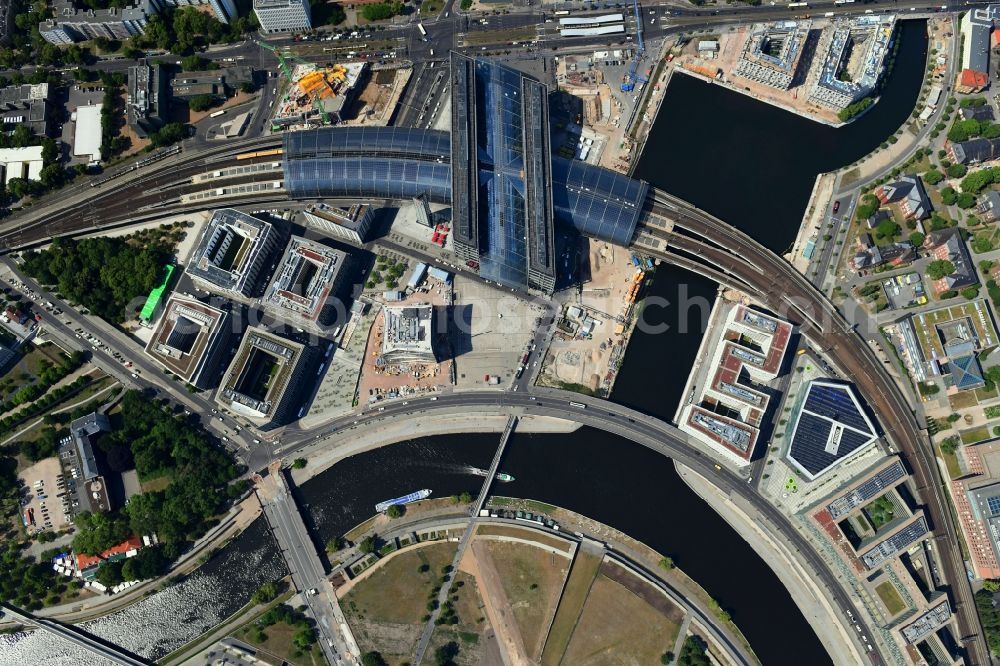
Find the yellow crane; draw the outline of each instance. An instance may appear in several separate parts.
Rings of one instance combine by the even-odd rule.
[[[255,40],[259,46],[272,52],[278,59],[280,68],[291,85],[296,85],[291,69],[286,60],[291,60],[299,64],[312,64],[292,54],[286,54],[276,47],[262,40]],[[317,111],[321,117],[324,124],[330,124],[331,120],[321,103],[318,96],[313,96],[312,101],[313,106]]]

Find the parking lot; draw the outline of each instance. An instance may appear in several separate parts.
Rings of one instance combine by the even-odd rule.
[[[73,500],[72,493],[63,475],[60,459],[47,458],[25,469],[19,476],[23,483],[20,500],[22,517],[29,534],[45,531],[59,530],[69,526]]]
[[[921,305],[928,301],[920,275],[914,272],[893,277],[883,281],[883,288],[890,307],[895,310]]]

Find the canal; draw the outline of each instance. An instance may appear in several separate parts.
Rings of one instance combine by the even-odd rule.
[[[816,124],[723,88],[681,75],[673,78],[636,175],[742,228],[776,252],[784,252],[794,239],[816,175],[850,163],[871,151],[908,118],[920,90],[927,48],[924,22],[903,22],[895,68],[876,107],[843,130]],[[671,461],[618,437],[584,427],[571,435],[514,435],[502,467],[517,478],[497,492],[552,503],[602,521],[669,555],[728,610],[766,666],[829,664],[829,657],[779,581],[759,556],[678,478]],[[418,439],[348,458],[303,486],[301,492],[320,543],[371,516],[375,502],[427,486],[438,497],[475,489],[482,480],[470,473],[469,467],[488,467],[498,437],[472,434]],[[244,604],[255,587],[285,572],[273,540],[260,520],[188,580],[87,626],[90,631],[154,659],[185,643]],[[650,413],[673,419],[716,290],[711,281],[662,265],[656,274],[642,328],[633,336],[612,399]],[[0,665],[81,663],[79,654],[42,636],[0,636]]]

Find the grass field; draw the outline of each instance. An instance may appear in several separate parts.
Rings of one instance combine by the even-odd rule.
[[[577,554],[570,571],[569,577],[558,605],[557,611],[544,646],[540,666],[558,666],[569,643],[582,609],[596,576],[602,560],[601,555],[581,550]]]
[[[979,400],[977,398],[977,391],[962,391],[948,396],[949,405],[953,411],[974,407],[979,404]]]
[[[312,650],[299,656],[291,656],[298,651],[291,641],[296,629],[285,622],[279,622],[264,629],[266,640],[259,643],[253,640],[253,634],[246,626],[235,634],[239,639],[257,648],[258,650],[293,664],[305,666],[321,666],[326,663],[318,644],[314,644]]]
[[[351,589],[341,601],[341,606],[352,615],[366,620],[396,623],[418,623],[427,612],[426,607],[429,592],[440,579],[442,567],[451,563],[457,547],[453,542],[429,545],[404,551],[377,567],[370,575]],[[422,574],[417,570],[425,564],[431,568]]]
[[[630,590],[603,575],[599,575],[594,581],[562,662],[576,666],[591,666],[610,664],[659,664],[660,656],[673,647],[680,625],[658,611]]]
[[[960,436],[963,444],[971,444],[985,440],[991,437],[989,426],[981,426],[974,428],[965,430],[960,432]]]
[[[894,585],[889,581],[885,581],[875,587],[875,591],[886,607],[890,615],[895,615],[903,610],[906,606]]]
[[[483,647],[486,642],[483,635],[488,627],[484,602],[481,597],[474,577],[464,572],[459,572],[455,578],[455,583],[451,589],[451,597],[459,622],[455,625],[443,625],[435,627],[428,654],[432,654],[438,646],[453,642],[460,646],[460,652],[455,661],[459,665],[480,663],[483,653]]]
[[[568,541],[547,535],[536,530],[519,528],[515,526],[499,525],[480,525],[477,529],[477,534],[484,535],[491,535],[506,536],[530,540],[538,542],[552,548],[568,553],[571,549],[571,545]]]
[[[537,661],[541,654],[548,628],[552,621],[569,570],[570,560],[541,549],[523,544],[490,541],[485,543],[501,580],[503,590],[509,601],[528,656],[532,661]]]
[[[893,520],[895,508],[891,500],[887,495],[883,495],[865,506],[864,511],[875,530],[876,530]]]

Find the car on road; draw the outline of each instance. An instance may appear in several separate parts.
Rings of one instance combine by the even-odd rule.
[[[833,213],[836,214],[839,210],[840,206],[840,202],[839,200],[834,202],[833,209]]]

